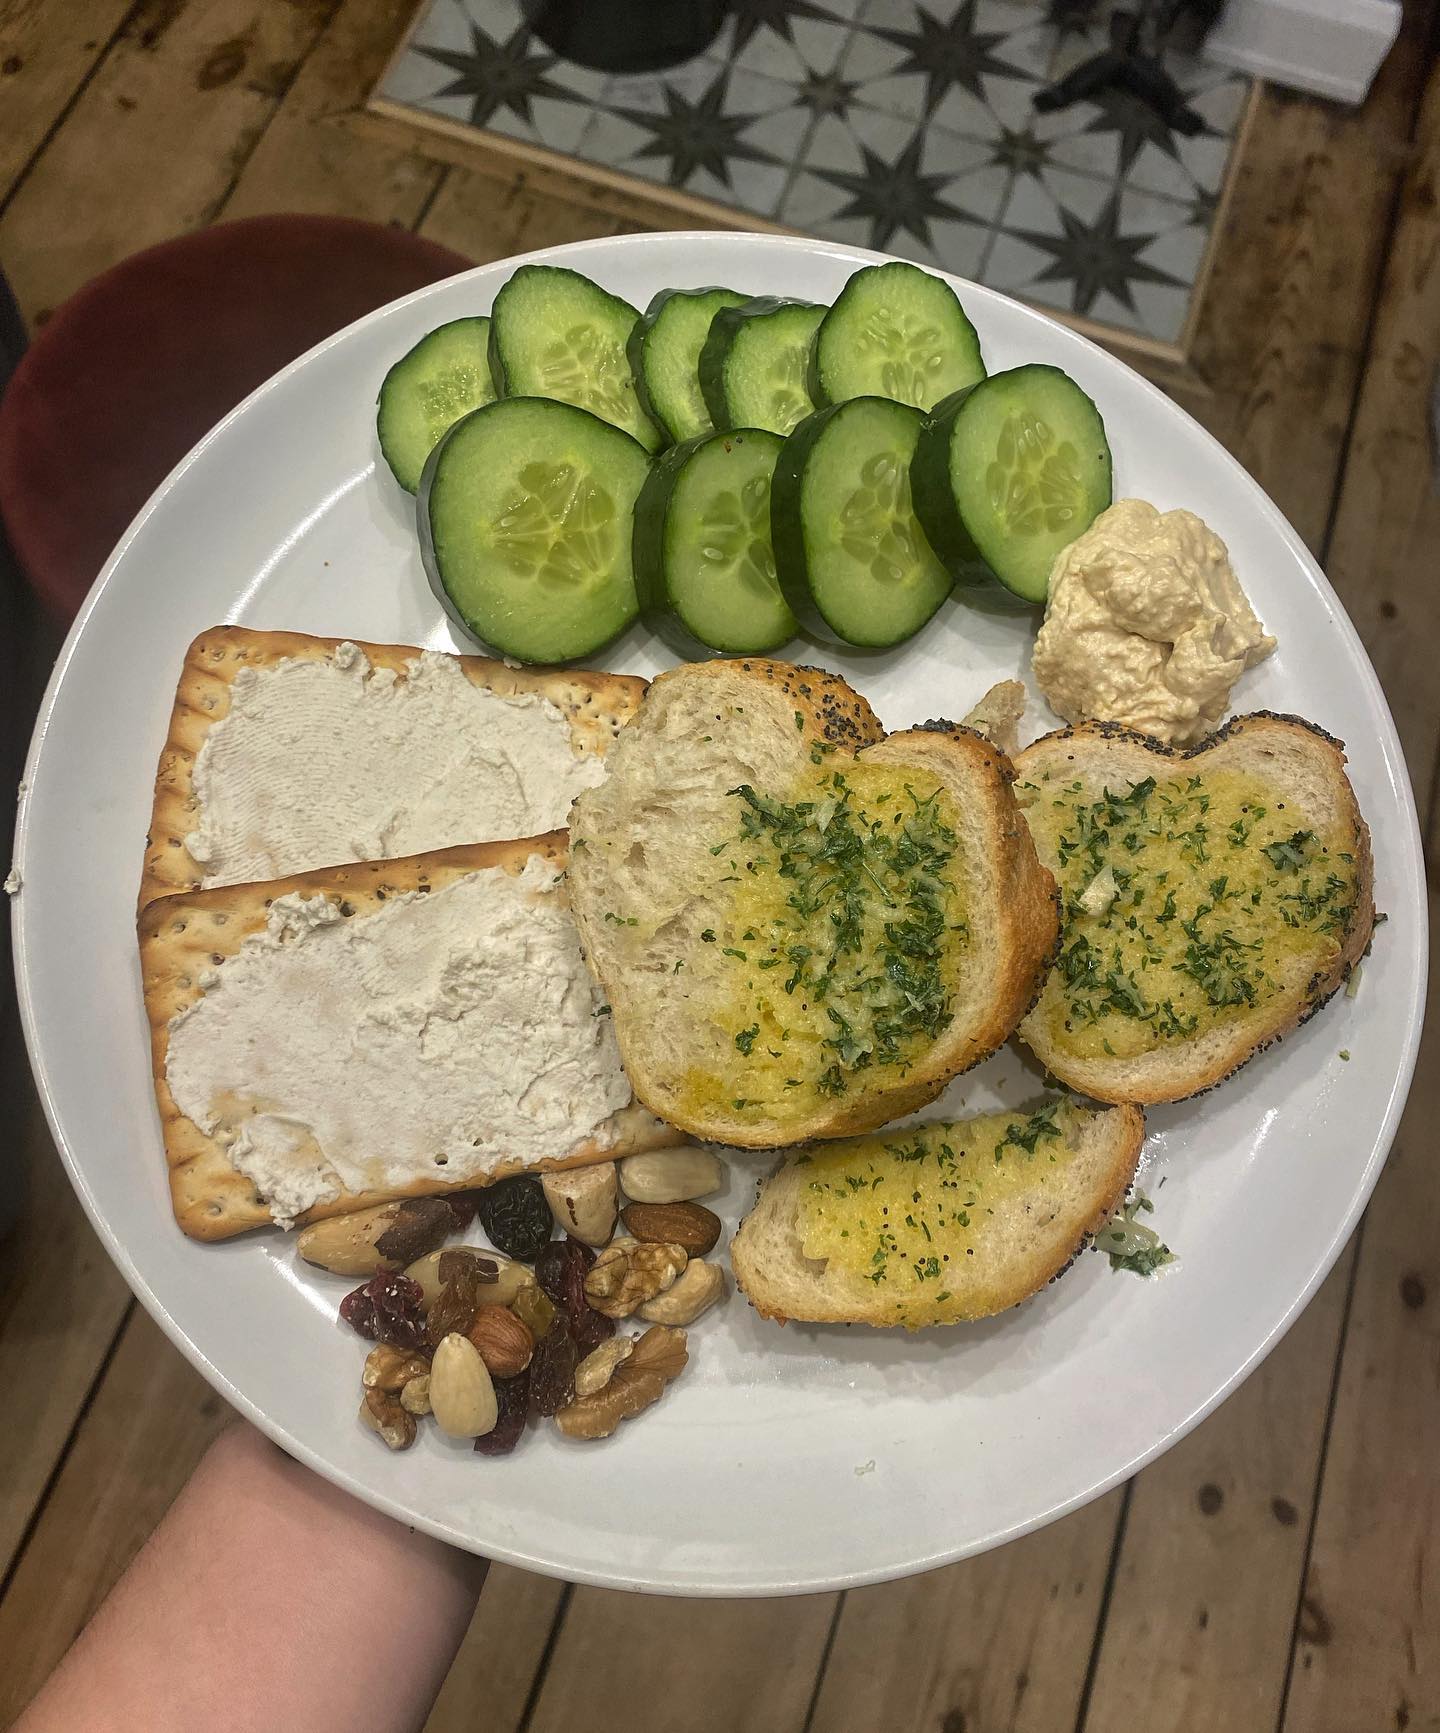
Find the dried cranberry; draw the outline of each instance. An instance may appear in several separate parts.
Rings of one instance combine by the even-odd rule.
[[[537,1343],[530,1365],[530,1405],[537,1414],[551,1417],[572,1400],[574,1393],[574,1374],[580,1355],[564,1313],[557,1313],[551,1328]]]
[[[579,1308],[585,1306],[584,1283],[586,1273],[594,1261],[595,1253],[580,1241],[568,1238],[562,1241],[552,1241],[543,1248],[535,1263],[536,1280],[541,1288],[573,1318]]]
[[[573,1321],[573,1333],[579,1353],[583,1359],[615,1332],[616,1322],[612,1319],[588,1307],[580,1318]]]
[[[531,1378],[529,1368],[512,1378],[497,1378],[493,1380],[498,1410],[497,1422],[492,1431],[474,1440],[474,1452],[491,1456],[508,1455],[515,1447],[524,1431],[528,1417]]]
[[[537,1282],[567,1314],[580,1356],[586,1355],[614,1332],[614,1321],[597,1312],[589,1305],[585,1293],[585,1276],[595,1260],[595,1252],[580,1241],[567,1239],[546,1246],[535,1263]]]
[[[340,1317],[366,1339],[385,1342],[406,1350],[425,1350],[428,1346],[421,1306],[423,1291],[419,1283],[396,1271],[379,1271],[364,1284],[346,1296],[340,1303]]]
[[[518,1261],[532,1263],[550,1240],[553,1229],[553,1218],[540,1181],[533,1176],[521,1175],[499,1181],[481,1193],[477,1201],[477,1211],[482,1227],[497,1250]]]

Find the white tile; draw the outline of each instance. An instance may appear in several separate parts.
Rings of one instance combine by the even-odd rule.
[[[1147,142],[1140,149],[1124,176],[1126,184],[1144,191],[1179,200],[1188,200],[1193,197],[1197,183],[1183,162],[1153,142]]]
[[[850,32],[849,24],[795,17],[792,21],[792,40],[784,38],[769,30],[758,31],[738,54],[722,54],[712,47],[708,58],[725,58],[738,70],[796,82],[815,72],[829,72],[835,67],[845,48]]]
[[[1190,289],[1174,289],[1161,285],[1138,283],[1131,288],[1136,308],[1136,320],[1140,330],[1163,341],[1174,342],[1181,334],[1189,308]]]
[[[524,15],[518,0],[463,0],[463,8],[478,27],[490,34],[508,35],[524,22]]]
[[[930,258],[918,262],[933,262],[946,271],[973,280],[977,279],[981,262],[992,233],[988,225],[936,219],[931,224],[933,244]],[[905,254],[911,258],[919,255]]]

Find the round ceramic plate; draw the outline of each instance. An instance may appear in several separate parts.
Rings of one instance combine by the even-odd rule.
[[[300,1265],[278,1232],[211,1247],[184,1239],[171,1218],[134,939],[134,907],[156,764],[185,647],[216,622],[460,649],[422,575],[409,500],[392,482],[374,446],[374,395],[388,364],[438,323],[488,309],[513,261],[448,280],[370,316],[291,365],[227,418],[170,476],[121,542],[70,635],[47,695],[29,766],[18,837],[17,957],[25,1027],[50,1123],[86,1209],[142,1302],[212,1384],[288,1450],[371,1504],[462,1546],[547,1573],[628,1588],[723,1595],[818,1590],[921,1570],[997,1545],[1094,1497],[1175,1441],[1242,1380],[1292,1322],[1336,1257],[1370,1192],[1396,1126],[1417,1049],[1425,950],[1418,833],[1399,743],[1375,676],[1345,612],[1297,537],[1236,462],[1154,388],[1081,337],[992,291],[959,284],[992,371],[1035,360],[1065,368],[1100,405],[1114,449],[1116,493],[1196,510],[1221,534],[1279,652],[1239,685],[1235,707],[1296,712],[1343,738],[1375,844],[1378,904],[1389,912],[1357,998],[1339,1000],[1212,1095],[1152,1114],[1144,1183],[1178,1263],[1146,1282],[1091,1254],[1031,1303],[982,1326],[903,1335],[762,1323],[738,1297],[693,1328],[691,1368],[658,1408],[601,1445],[574,1445],[545,1428],[507,1460],[482,1460],[427,1428],[415,1450],[391,1456],[355,1420],[362,1346],[335,1318],[346,1283]],[[870,254],[825,242],[716,234],[609,239],[533,255],[578,269],[642,308],[661,286],[715,284],[829,301]],[[797,644],[791,652],[849,677],[890,728],[962,713],[994,680],[1028,672],[1032,618],[953,602],[898,651],[849,657]],[[933,1112],[971,1110],[1034,1098],[1036,1076],[1006,1052],[955,1084]],[[638,627],[602,658],[615,671],[651,674],[674,658]],[[739,1157],[721,1209],[732,1226],[752,1196],[757,1160]]]

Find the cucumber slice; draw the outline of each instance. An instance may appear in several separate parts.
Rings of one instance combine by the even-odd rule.
[[[748,297],[724,288],[709,287],[692,290],[666,289],[659,292],[632,329],[628,344],[628,355],[643,408],[660,429],[675,443],[709,434],[714,427],[697,379],[699,356],[717,311],[743,304]]]
[[[660,434],[641,407],[626,352],[627,339],[639,316],[633,307],[576,272],[560,267],[528,265],[517,268],[496,295],[491,314],[490,360],[499,396],[546,397],[573,404],[624,430],[651,452],[661,446]]]
[[[468,632],[504,654],[525,662],[559,662],[590,654],[617,636],[638,614],[631,560],[632,508],[650,467],[643,447],[629,435],[585,410],[543,398],[509,398],[476,410],[449,430],[426,463],[416,504],[422,554],[432,588],[449,615]]]
[[[812,393],[820,404],[838,403],[860,395],[877,395],[928,410],[948,395],[986,377],[978,336],[953,289],[942,279],[912,264],[897,261],[856,271],[817,330],[813,356]]]
[[[787,440],[775,470],[772,492],[772,532],[778,576],[789,605],[810,629],[858,646],[889,646],[911,636],[932,617],[952,587],[952,579],[926,539],[911,505],[909,467],[925,419],[918,409],[876,397],[858,397],[811,415]]]
[[[669,450],[655,463],[635,507],[634,565],[640,605],[648,623],[686,656],[697,648],[744,655],[774,650],[795,635],[799,627],[778,586],[771,542],[770,509],[772,473],[784,443],[779,436],[765,430],[739,430],[702,437]]]
[[[704,398],[716,428],[756,428],[786,435],[815,407],[808,390],[809,356],[814,334],[827,309],[811,303],[774,297],[759,297],[716,313],[700,355],[698,373]]]
[[[401,487],[414,494],[428,455],[447,429],[464,414],[495,399],[488,355],[490,320],[485,317],[467,317],[444,324],[425,336],[388,370],[378,395],[377,430],[382,453]]]
[[[1044,602],[1055,556],[1085,531],[1112,500],[1112,462],[1103,422],[1095,404],[1064,372],[1050,365],[1029,364],[993,376],[940,404],[919,441],[911,471],[915,507],[931,541],[958,577],[993,576],[1011,592],[1031,602]]]

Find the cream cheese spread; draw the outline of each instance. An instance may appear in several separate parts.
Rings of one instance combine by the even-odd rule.
[[[1047,612],[1034,649],[1035,678],[1051,707],[1069,722],[1090,718],[1122,723],[1169,742],[1190,745],[1220,725],[1239,675],[1272,653],[1277,640],[1265,634],[1233,570],[1225,545],[1197,515],[1185,510],[1160,511],[1145,501],[1129,499],[1116,502],[1057,558],[1051,576]]]
[[[611,1023],[584,963],[564,884],[553,864],[536,855],[516,877],[497,867],[474,872],[439,890],[395,896],[376,913],[346,917],[338,901],[295,894],[274,900],[265,926],[204,978],[202,997],[171,1020],[166,1079],[179,1110],[224,1145],[232,1165],[254,1183],[281,1225],[341,1192],[402,1187],[422,1178],[483,1181],[502,1163],[561,1157],[592,1136],[605,1140],[607,1119],[631,1099]]]
[[[200,819],[185,844],[209,887],[278,877],[340,862],[392,858],[459,844],[540,834],[565,824],[573,797],[604,778],[602,758],[577,749],[561,709],[537,694],[499,695],[471,683],[455,658],[426,651],[408,664],[406,678],[373,667],[358,646],[347,643],[323,660],[288,659],[263,669],[241,669],[233,681],[229,712],[210,728],[191,776]]]

